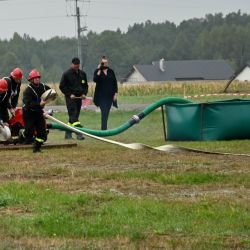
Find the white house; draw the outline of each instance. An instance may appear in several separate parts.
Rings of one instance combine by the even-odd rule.
[[[250,63],[248,64],[246,64],[239,73],[235,76],[234,80],[243,81],[250,81]]]
[[[250,62],[249,62],[245,64],[241,69],[236,72],[235,73],[227,83],[224,89],[224,92],[226,92],[231,83],[235,80],[241,81],[245,81],[250,82]]]

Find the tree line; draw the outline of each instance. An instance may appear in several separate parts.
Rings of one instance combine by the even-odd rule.
[[[250,59],[250,15],[243,13],[240,11],[230,13],[224,16],[222,13],[214,14],[208,14],[203,18],[193,18],[182,22],[178,25],[168,21],[161,23],[153,23],[149,20],[144,23],[136,23],[130,26],[126,32],[122,32],[118,29],[115,31],[104,31],[100,34],[90,31],[86,36],[82,38],[83,50],[83,59],[84,69],[88,76],[89,81],[92,81],[93,73],[98,64],[99,59],[103,54],[109,57],[111,67],[115,70],[118,80],[124,78],[134,64],[150,64],[154,61],[164,58],[168,60],[209,59],[223,59],[227,61],[235,71],[240,68]],[[37,40],[26,34],[22,35],[14,33],[12,38],[8,40],[4,40],[0,39],[0,76],[7,76],[14,67],[19,67],[23,69],[26,74],[33,68],[37,68],[41,72],[44,81],[53,82],[59,82],[62,72],[68,68],[71,62],[71,58],[77,55],[77,40],[74,38],[58,37],[54,37],[48,40]]]

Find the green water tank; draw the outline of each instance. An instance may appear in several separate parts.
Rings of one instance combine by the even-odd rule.
[[[220,140],[245,139],[250,139],[250,100],[233,99],[235,100],[218,101],[214,102],[202,103],[180,104],[174,104],[166,105],[167,129],[166,127],[167,136],[167,140],[176,141],[197,141]]]

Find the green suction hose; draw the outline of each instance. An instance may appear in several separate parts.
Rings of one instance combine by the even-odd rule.
[[[188,103],[192,103],[192,101],[180,98],[174,97],[169,97],[161,99],[160,100],[146,107],[142,112],[137,115],[133,115],[131,119],[125,123],[120,126],[119,127],[107,130],[96,130],[85,128],[76,128],[84,132],[94,135],[102,137],[109,136],[113,136],[119,134],[123,132],[134,125],[134,124],[138,123],[145,117],[153,111],[159,107],[164,105],[176,103],[181,104]],[[65,131],[69,131],[66,128],[61,125],[57,123],[51,123],[49,126],[50,129],[57,129]]]

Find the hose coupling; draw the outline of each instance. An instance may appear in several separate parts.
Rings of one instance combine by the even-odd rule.
[[[133,120],[137,123],[141,122],[140,121],[140,119],[138,115],[134,115],[132,116],[132,120]]]

